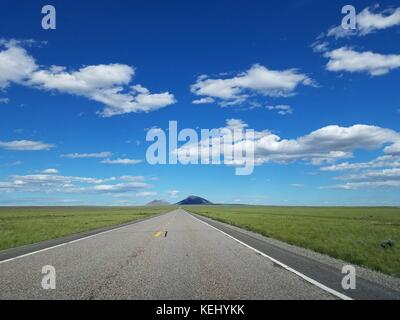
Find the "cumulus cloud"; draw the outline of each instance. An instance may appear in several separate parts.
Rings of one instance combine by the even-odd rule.
[[[29,55],[25,49],[20,46],[18,42],[14,41],[0,41],[0,49],[2,46],[5,50],[0,51],[0,89],[5,89],[11,82],[18,83],[23,83],[24,81],[29,79],[31,75],[38,67],[36,64],[35,59]]]
[[[124,181],[133,182],[141,182],[146,180],[147,179],[143,176],[122,176],[121,175],[120,180]]]
[[[380,188],[396,188],[400,187],[400,181],[370,181],[366,182],[350,182],[342,184],[339,184],[331,186],[322,187],[321,189],[334,189],[355,190],[363,189]]]
[[[350,163],[347,162],[324,167],[319,168],[321,171],[336,172],[348,171],[357,172],[333,178],[344,182],[343,183],[322,187],[324,189],[328,189],[332,188],[337,189],[352,190],[376,188],[395,188],[400,187],[400,156],[392,155],[383,155],[371,161],[366,162]],[[383,149],[387,152],[387,148]]]
[[[18,191],[27,192],[67,192],[76,192],[83,189],[79,188],[74,184],[78,183],[89,184],[94,184],[101,183],[105,180],[99,179],[82,177],[66,176],[59,175],[53,174],[35,174],[31,175],[14,175],[10,177],[9,181],[0,182],[0,190],[14,192]]]
[[[387,29],[396,26],[400,26],[400,8],[392,9],[387,9],[380,12],[374,12],[374,8],[367,7],[359,13],[356,17],[357,25],[355,30],[345,29],[341,26],[337,26],[332,28],[327,32],[327,36],[331,36],[337,38],[342,38],[356,35],[359,36],[364,36],[377,31]]]
[[[261,65],[255,64],[250,69],[231,78],[225,78],[213,79],[203,75],[197,79],[197,82],[191,86],[191,92],[197,96],[202,97],[193,103],[208,103],[215,100],[222,106],[236,105],[245,102],[251,95],[258,95],[274,97],[286,97],[294,94],[297,87],[301,85],[310,86],[314,82],[306,75],[301,73],[294,69],[279,71],[271,70]]]
[[[41,151],[45,150],[46,151],[50,149],[56,147],[52,144],[48,144],[40,141],[20,140],[16,140],[14,141],[7,141],[9,142],[0,141],[0,148],[7,149],[5,150],[22,151]]]
[[[387,9],[378,12],[379,5],[372,8],[368,7],[361,11],[356,17],[357,25],[355,30],[349,29],[345,29],[341,26],[332,27],[327,33],[322,33],[311,46],[315,52],[320,52],[329,60],[326,66],[327,70],[335,72],[367,73],[372,76],[381,76],[386,74],[395,69],[400,67],[400,54],[383,54],[370,51],[365,51],[361,52],[348,47],[343,47],[333,50],[329,48],[329,43],[325,37],[343,38],[351,36],[363,36],[381,30],[400,25],[400,8]]]
[[[183,145],[176,150],[178,156],[199,158],[206,154],[214,159],[224,157],[224,164],[234,166],[240,166],[253,159],[240,159],[232,158],[232,154],[239,150],[241,154],[252,154],[247,150],[254,150],[254,165],[264,165],[269,163],[288,164],[296,162],[305,162],[315,166],[319,166],[321,171],[328,172],[334,172],[352,170],[357,172],[336,178],[344,182],[342,183],[322,188],[356,189],[365,188],[392,187],[400,186],[400,156],[398,148],[400,141],[400,133],[391,129],[362,124],[345,127],[334,125],[326,126],[296,138],[285,139],[268,130],[254,131],[254,135],[249,138],[245,139],[245,135],[232,138],[232,130],[243,130],[248,129],[248,125],[240,119],[228,119],[224,128],[215,129],[220,133],[196,143],[191,143]],[[381,151],[385,154],[369,162],[352,163],[348,162],[337,163],[342,160],[354,157],[355,153],[361,151],[377,151]],[[301,183],[293,183],[291,187],[302,187]]]
[[[136,192],[141,190],[150,188],[152,186],[146,182],[144,177],[137,177],[135,180],[133,176],[128,180],[126,176],[118,178],[113,177],[107,178],[98,178],[74,176],[66,176],[60,175],[54,171],[56,169],[48,169],[39,174],[23,175],[11,175],[7,181],[0,181],[0,191],[7,192],[58,193],[81,193],[93,194],[97,193],[114,194],[118,193],[122,194],[134,191]]]
[[[328,71],[339,72],[345,71],[347,72],[358,73],[362,72],[370,74],[372,76],[380,76],[400,67],[400,55],[386,55],[370,52],[372,51],[359,52],[347,47],[342,47],[325,53],[324,56],[329,59],[326,67]]]
[[[61,155],[61,157],[73,159],[92,158],[107,158],[112,156],[112,153],[110,152],[100,152],[98,153],[75,153],[65,154]]]
[[[254,148],[255,164],[259,165],[272,162],[284,164],[291,163],[297,161],[305,161],[315,165],[322,165],[325,163],[333,163],[339,160],[353,157],[353,152],[359,150],[375,150],[383,148],[383,150],[387,155],[391,155],[394,150],[392,149],[400,140],[400,134],[394,130],[373,126],[360,124],[348,127],[343,127],[336,125],[332,125],[321,128],[303,136],[293,139],[284,139],[277,135],[267,130],[261,131],[255,131],[253,140],[245,140],[241,139],[235,140],[233,145],[230,139],[224,139],[224,135],[228,134],[231,135],[233,129],[242,129],[247,127],[247,124],[241,120],[235,119],[229,119],[225,127],[219,129],[220,135],[213,138],[213,142],[218,141],[221,147],[216,150],[212,149],[212,153],[218,152],[218,155],[226,156],[232,153],[235,148],[242,150],[248,148]],[[201,141],[197,144],[191,144],[180,147],[176,152],[181,155],[196,155],[199,157],[202,153],[203,146],[210,146],[205,141]],[[240,165],[242,164],[232,162],[231,165]]]
[[[386,156],[381,156],[371,161],[367,162],[359,162],[351,163],[347,162],[326,166],[320,168],[321,171],[334,172],[340,171],[357,170],[372,168],[395,167],[400,167],[400,157],[392,155],[384,155]]]
[[[317,53],[324,52],[328,51],[329,47],[329,43],[326,41],[316,40],[311,46],[314,52],[319,52]]]
[[[58,174],[59,172],[58,170],[53,168],[49,168],[49,169],[44,170],[40,173],[47,174]]]
[[[361,173],[355,174],[351,174],[349,175],[336,178],[337,179],[341,180],[358,181],[366,182],[367,181],[381,181],[396,180],[400,181],[400,168],[390,168],[392,169],[374,170],[368,170]]]
[[[394,155],[400,155],[400,141],[399,141],[395,143],[389,146],[388,146],[384,149],[385,153],[391,154]]]
[[[236,119],[230,119],[226,120],[226,128],[233,130],[240,129],[238,130],[244,129],[248,127],[248,124],[243,121],[244,120]]]
[[[344,158],[351,157],[354,150],[372,150],[380,148],[386,143],[393,143],[399,141],[400,135],[396,132],[392,130],[368,125],[356,125],[349,127],[342,127],[335,125],[330,125],[322,128],[296,139],[282,139],[277,135],[270,133],[266,133],[256,141],[256,154],[265,161],[274,161],[283,162],[297,160],[308,160],[315,164],[319,164],[325,162],[332,162]]]
[[[293,113],[293,110],[291,106],[287,105],[277,105],[275,106],[267,106],[266,108],[269,110],[275,110],[280,115],[288,115]]]
[[[32,183],[44,184],[61,183],[59,182],[66,183],[79,182],[91,184],[97,184],[103,182],[107,180],[102,179],[82,177],[71,176],[67,176],[48,174],[34,174],[32,175],[23,175],[25,176],[15,175],[11,177],[14,179],[14,184],[22,185]]]
[[[133,165],[138,164],[142,162],[142,160],[132,159],[125,159],[119,158],[117,159],[110,159],[102,160],[101,163],[104,164],[111,164],[128,165]]]
[[[373,170],[367,170],[357,174],[353,174],[345,176],[337,177],[336,180],[345,180],[345,183],[326,187],[324,188],[333,188],[351,190],[370,188],[382,188],[380,187],[395,188],[400,187],[400,168],[389,168],[391,169]]]
[[[105,117],[134,112],[150,112],[175,103],[174,95],[168,92],[152,94],[149,90],[140,85],[130,85],[136,71],[130,66],[118,63],[110,64],[91,65],[75,70],[69,70],[65,67],[59,66],[42,67],[36,64],[35,59],[22,47],[20,42],[14,41],[1,41],[0,46],[4,48],[0,53],[0,89],[4,89],[12,83],[34,87],[43,90],[60,92],[84,97],[100,103],[106,107],[99,113]]]
[[[211,97],[204,97],[206,98],[197,99],[192,101],[193,104],[207,104],[214,103],[215,101],[215,99]]]
[[[93,187],[93,191],[105,193],[123,193],[133,191],[140,189],[148,188],[151,186],[150,185],[144,182],[131,182],[127,183],[107,184],[97,185]]]

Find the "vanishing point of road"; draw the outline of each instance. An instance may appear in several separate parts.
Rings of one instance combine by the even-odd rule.
[[[181,209],[98,233],[68,239],[61,243],[56,240],[37,245],[7,250],[0,253],[0,299],[161,299],[195,299],[263,299],[400,299],[400,291],[360,278],[357,283],[357,290],[348,292],[341,289],[341,270],[301,255],[288,251],[246,231],[194,215]],[[44,290],[41,285],[43,276],[41,268],[46,265],[54,266],[56,273],[56,290]]]

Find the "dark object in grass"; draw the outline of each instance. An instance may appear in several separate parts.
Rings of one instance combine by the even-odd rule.
[[[387,240],[381,243],[381,247],[384,249],[393,248],[395,247],[395,241],[393,240]]]

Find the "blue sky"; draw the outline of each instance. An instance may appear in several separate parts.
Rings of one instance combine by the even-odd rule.
[[[400,73],[400,5],[394,1],[353,1],[357,14],[357,30],[343,34],[340,29],[344,1],[89,1],[50,1],[57,11],[57,30],[43,30],[41,8],[49,1],[6,1],[0,5],[0,205],[139,205],[156,198],[174,202],[194,193],[215,202],[284,205],[400,205],[400,92],[398,88]],[[251,176],[236,176],[232,166],[180,165],[149,165],[146,161],[146,130],[153,127],[167,129],[169,121],[176,120],[180,128],[219,128],[227,126],[232,118],[263,135],[257,143],[256,156],[259,164]]]

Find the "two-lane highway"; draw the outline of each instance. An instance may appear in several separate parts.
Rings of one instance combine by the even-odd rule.
[[[0,299],[337,299],[341,297],[305,280],[300,276],[265,257],[262,253],[236,241],[222,232],[183,210],[179,209],[172,212],[103,233],[71,242],[61,246],[52,247],[26,255],[0,261]],[[44,290],[41,285],[43,276],[41,272],[44,265],[54,266],[56,271],[56,290]]]
[[[73,243],[9,261],[0,264],[0,299],[7,299],[329,299],[334,297],[322,290],[305,282],[298,277],[197,220],[183,210],[177,210],[170,213]],[[42,277],[41,270],[44,265],[54,266],[56,270],[56,290],[44,290],[41,285]]]

